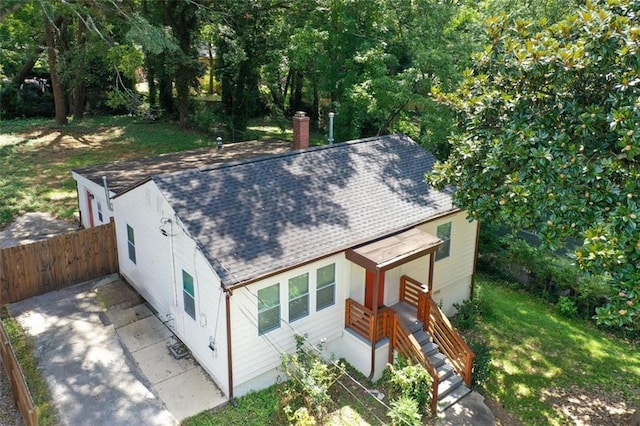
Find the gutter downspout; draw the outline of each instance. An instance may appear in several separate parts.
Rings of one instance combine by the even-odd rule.
[[[232,290],[225,287],[222,288],[225,293],[226,321],[227,355],[228,369],[228,373],[229,401],[235,408],[236,404],[233,394],[233,371],[232,352],[231,329],[230,297],[232,296]]]
[[[105,192],[105,197],[107,204],[108,209],[113,212],[113,207],[109,194],[109,190],[106,176],[102,176],[104,190]]]
[[[375,333],[377,319],[378,309],[378,297],[379,285],[380,271],[377,267],[374,274],[374,279],[372,299],[373,301],[372,310],[374,325],[374,335],[372,339],[371,346],[371,370],[368,379],[371,381],[375,373],[375,354],[376,350]]]

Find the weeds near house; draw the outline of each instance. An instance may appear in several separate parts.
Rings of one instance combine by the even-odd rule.
[[[292,354],[282,353],[281,358],[281,369],[289,379],[287,391],[293,402],[305,408],[307,415],[311,414],[320,422],[328,413],[332,401],[328,390],[341,377],[344,366],[327,363],[314,348],[307,345],[305,336],[296,335],[296,352]],[[294,410],[287,404],[286,408],[288,412],[300,416],[305,414]],[[323,348],[318,348],[319,352]]]

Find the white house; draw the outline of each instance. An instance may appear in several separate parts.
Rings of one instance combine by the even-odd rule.
[[[291,142],[277,139],[268,139],[257,141],[249,141],[199,149],[165,154],[152,157],[90,166],[72,170],[72,175],[77,183],[77,194],[80,223],[85,228],[102,225],[109,222],[113,214],[111,199],[120,192],[151,175],[189,169],[217,163],[234,161],[261,156],[284,152],[291,150]]]
[[[448,315],[472,293],[479,226],[452,204],[452,190],[438,191],[428,186],[423,177],[433,166],[435,158],[406,136],[392,135],[300,150],[248,160],[151,176],[114,196],[113,203],[121,275],[143,295],[230,399],[267,386],[278,380],[281,351],[295,351],[295,334],[306,335],[311,343],[326,342],[326,349],[375,379],[380,376],[398,339],[389,325],[409,303],[414,317],[436,322],[440,306]],[[436,368],[443,382],[459,376],[445,370],[452,364],[467,383],[473,354]],[[410,339],[420,339],[416,330],[409,330]],[[426,357],[439,359],[421,345]],[[441,386],[440,395],[450,391]]]

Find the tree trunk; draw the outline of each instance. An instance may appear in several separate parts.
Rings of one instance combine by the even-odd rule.
[[[22,84],[33,68],[38,59],[39,54],[44,49],[40,47],[37,49],[37,53],[34,53],[23,66],[20,71],[16,74],[12,80],[18,87]]]
[[[58,124],[66,124],[67,122],[64,94],[57,71],[57,52],[55,42],[55,37],[53,25],[45,14],[44,22],[45,28],[45,38],[47,47],[50,73],[54,98],[55,111],[56,115],[56,120]]]
[[[86,86],[84,78],[84,75],[75,75],[75,86],[73,92],[73,113],[74,121],[81,120],[85,112]],[[85,48],[86,36],[85,32],[87,27],[82,19],[78,21],[77,45],[78,43],[78,55],[80,55],[81,66],[80,74],[84,74],[84,70],[86,62],[86,53]]]
[[[208,94],[211,95],[214,93],[213,87],[214,83],[213,73],[214,71],[214,60],[212,43],[210,42],[208,43],[209,65],[209,83]]]

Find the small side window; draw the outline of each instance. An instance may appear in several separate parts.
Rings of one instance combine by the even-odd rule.
[[[437,227],[437,237],[441,239],[443,243],[436,252],[435,260],[437,261],[445,258],[449,257],[450,253],[451,245],[451,235],[452,225],[451,221],[446,223],[442,224]]]
[[[103,217],[102,205],[100,201],[97,201],[98,218],[100,222],[104,222]]]
[[[130,260],[135,264],[136,264],[135,238],[134,230],[131,226],[127,224],[127,233],[128,251],[128,255]]]
[[[195,320],[195,303],[194,282],[193,277],[188,273],[183,270],[182,272],[183,282],[183,292],[184,310],[189,316]]]

